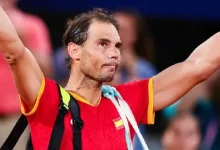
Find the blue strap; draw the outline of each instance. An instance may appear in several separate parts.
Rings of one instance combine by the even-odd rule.
[[[103,95],[106,94],[110,95],[112,97],[116,97],[122,99],[122,96],[120,94],[115,88],[108,85],[103,85],[102,88],[102,93]]]

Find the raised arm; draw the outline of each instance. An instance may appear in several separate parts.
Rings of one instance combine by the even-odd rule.
[[[183,62],[174,65],[166,69],[154,77],[154,110],[156,111],[164,108],[175,102],[180,98],[186,94],[189,90],[199,83],[206,79],[219,68],[220,64],[220,33],[217,33],[203,43],[197,47],[189,57]]]
[[[0,51],[6,60],[10,67],[13,74],[14,79],[18,92],[23,100],[25,100],[26,103],[28,108],[31,109],[33,106],[39,90],[43,77],[43,75],[35,59],[31,53],[26,49],[21,41],[18,36],[15,30],[8,17],[0,5]]]

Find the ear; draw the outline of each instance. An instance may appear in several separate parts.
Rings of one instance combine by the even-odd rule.
[[[81,48],[81,46],[76,44],[72,42],[70,42],[67,47],[67,50],[70,57],[74,60],[80,60]]]

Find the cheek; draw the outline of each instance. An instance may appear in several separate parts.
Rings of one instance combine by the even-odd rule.
[[[83,54],[82,52],[81,63],[81,67],[85,68],[89,71],[92,71],[94,73],[95,70],[96,72],[98,68],[99,70],[100,64],[100,60],[99,55],[95,54],[95,53],[93,54],[85,52]]]

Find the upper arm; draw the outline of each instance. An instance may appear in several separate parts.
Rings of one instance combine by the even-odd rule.
[[[202,70],[199,65],[194,63],[190,61],[184,61],[184,62],[176,64],[166,69],[154,77],[154,110],[156,111],[164,108],[174,103],[188,92],[193,87],[204,79],[202,74],[201,71],[203,72],[206,70]]]
[[[33,107],[40,88],[42,80],[43,80],[43,75],[39,66],[36,60],[33,56],[29,50],[23,47],[23,51],[21,56],[16,58],[15,58],[14,62],[10,64],[10,66],[13,76],[16,87],[19,94],[23,100],[24,100],[30,110]]]

